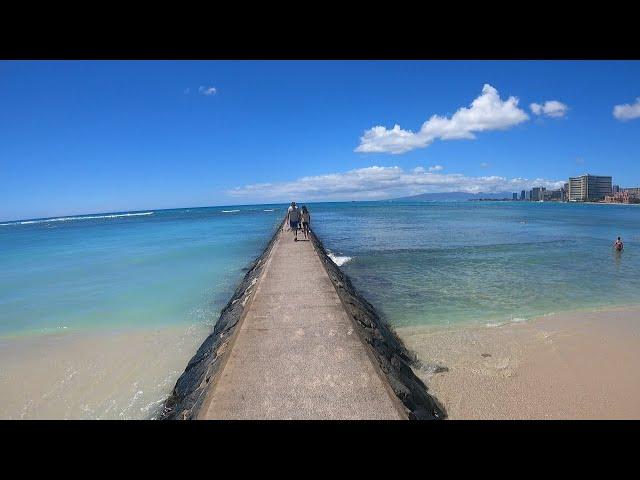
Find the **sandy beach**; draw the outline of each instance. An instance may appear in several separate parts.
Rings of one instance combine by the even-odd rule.
[[[178,377],[206,334],[206,327],[173,327],[162,328],[100,331],[70,332],[0,339],[0,419],[151,419],[173,387]]]
[[[427,383],[430,392],[445,405],[449,419],[640,419],[640,307],[622,307],[596,311],[555,314],[524,322],[493,326],[473,326],[449,328],[404,328],[396,330],[408,347],[416,352],[423,365],[415,371]]]

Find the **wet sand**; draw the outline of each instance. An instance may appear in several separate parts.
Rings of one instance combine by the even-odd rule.
[[[472,326],[451,328],[437,327],[401,328],[396,330],[408,347],[416,352],[423,365],[415,371],[427,383],[430,392],[444,404],[450,419],[640,419],[640,306],[587,312],[575,312],[548,316],[524,322],[492,327]]]
[[[639,419],[640,413],[640,307],[552,315],[525,322],[492,327],[478,326],[448,328],[424,327],[401,328],[396,330],[408,347],[416,352],[424,366],[415,371],[428,385],[430,390],[445,406],[450,419]],[[0,419],[70,418],[123,419],[152,417],[208,332],[208,327],[174,327],[113,332],[71,332],[0,340]],[[433,374],[438,366],[449,370]]]
[[[207,334],[210,327],[190,327],[186,326],[114,331],[70,332],[0,339],[0,419],[136,419],[153,418],[187,363]]]

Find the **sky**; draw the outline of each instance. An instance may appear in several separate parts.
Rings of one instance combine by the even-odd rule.
[[[555,188],[572,176],[587,173],[613,176],[614,185],[640,186],[640,61],[265,61],[0,61],[0,221],[89,213],[204,206],[304,201],[384,199],[429,192],[460,191],[489,193],[520,190],[540,185]]]

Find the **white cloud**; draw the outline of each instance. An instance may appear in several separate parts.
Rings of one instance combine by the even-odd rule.
[[[491,165],[490,164],[486,162],[482,162],[481,164],[480,162],[480,167],[483,168],[487,168]]]
[[[635,119],[640,117],[640,97],[637,97],[635,103],[631,104],[626,104],[618,105],[614,106],[613,112],[613,116],[617,119],[623,121]]]
[[[531,103],[530,106],[531,111],[536,115],[544,115],[550,117],[556,118],[560,118],[565,116],[568,110],[568,106],[556,100],[550,100],[541,104],[535,103]]]
[[[360,144],[355,150],[356,152],[401,154],[417,148],[425,148],[437,139],[445,140],[460,139],[474,139],[476,132],[495,130],[505,130],[527,120],[529,116],[518,107],[519,98],[511,96],[505,101],[501,100],[497,90],[489,84],[484,84],[482,94],[473,101],[469,107],[463,107],[456,111],[450,118],[434,115],[422,125],[419,131],[415,133],[409,130],[403,130],[397,123],[391,130],[381,126],[376,126],[366,131],[360,139]]]
[[[214,95],[217,93],[217,89],[214,87],[208,87],[200,86],[198,91],[203,95],[209,96]]]
[[[259,202],[266,201],[290,201],[294,199],[302,199],[306,201],[383,199],[425,193],[460,191],[475,193],[488,193],[521,191],[536,186],[544,186],[548,188],[560,188],[564,182],[541,179],[508,178],[499,176],[489,176],[471,177],[460,174],[447,174],[426,172],[421,166],[407,172],[399,167],[388,167],[372,166],[346,172],[304,177],[289,182],[252,184],[226,191],[230,196]]]
[[[429,167],[429,172],[436,172],[441,171],[445,168],[440,165],[437,165]]]

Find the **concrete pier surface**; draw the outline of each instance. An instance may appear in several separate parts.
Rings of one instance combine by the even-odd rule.
[[[291,231],[279,231],[233,337],[227,346],[230,350],[220,373],[207,391],[196,418],[201,419],[407,419],[405,410],[377,365],[346,311],[312,242],[298,235],[299,241],[295,243]]]

